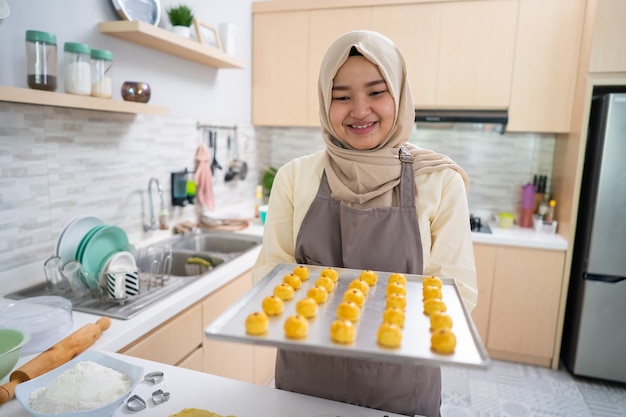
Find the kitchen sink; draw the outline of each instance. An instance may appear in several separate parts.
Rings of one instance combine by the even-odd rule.
[[[140,249],[135,256],[136,262],[140,272],[140,291],[139,295],[120,301],[101,296],[90,296],[77,298],[70,294],[61,295],[72,300],[73,310],[121,319],[129,319],[138,314],[146,307],[192,283],[258,246],[262,243],[262,237],[216,231],[194,231],[183,235],[175,236]],[[47,295],[52,295],[45,281],[6,295],[6,298],[18,300],[23,298]],[[155,254],[170,254],[169,275],[154,270]]]

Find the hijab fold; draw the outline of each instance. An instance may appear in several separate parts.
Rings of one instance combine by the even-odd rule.
[[[454,169],[460,173],[468,190],[469,180],[465,172],[450,158],[442,154],[422,148],[408,142],[414,125],[414,105],[408,79],[405,59],[400,51],[390,39],[376,32],[370,31],[352,31],[341,36],[330,46],[321,63],[318,88],[322,134],[326,145],[325,170],[332,193],[337,198],[358,207],[379,207],[391,205],[393,188],[400,183],[401,163],[398,156],[400,147],[404,145],[414,157],[414,174],[425,174],[448,168]],[[389,134],[376,148],[369,150],[356,150],[340,140],[333,130],[329,118],[333,80],[338,70],[348,58],[352,47],[356,48],[364,57],[377,66],[386,82],[395,104],[395,121]]]

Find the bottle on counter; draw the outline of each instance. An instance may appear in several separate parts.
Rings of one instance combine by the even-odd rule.
[[[65,86],[65,92],[71,94],[84,95],[89,96],[91,93],[91,50],[89,46],[85,44],[72,42],[65,42],[64,47],[65,74],[64,78]]]
[[[544,217],[544,224],[547,225],[551,225],[554,220],[556,201],[552,199],[549,202],[547,211]]]
[[[91,96],[103,98],[112,98],[112,52],[107,50],[93,49],[91,51]]]
[[[57,87],[57,40],[55,35],[47,32],[32,30],[26,30],[26,50],[27,72],[27,83],[29,88],[50,91],[56,91]]]
[[[520,212],[520,216],[518,220],[519,226],[528,228],[533,226],[533,220],[532,218],[534,210],[535,196],[536,190],[535,186],[530,183],[528,183],[522,187],[521,205]]]
[[[260,212],[259,208],[263,205],[263,188],[261,185],[257,185],[256,188],[255,193],[255,197],[254,212],[255,218],[260,218]]]

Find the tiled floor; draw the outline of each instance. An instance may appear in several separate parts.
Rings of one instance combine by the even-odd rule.
[[[485,371],[456,367],[442,367],[443,387],[441,417],[611,417],[626,416],[626,384],[613,383],[576,377],[563,368],[557,371],[546,368],[493,360],[489,370]]]

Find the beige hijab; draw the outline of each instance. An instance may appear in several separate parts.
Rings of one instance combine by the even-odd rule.
[[[392,202],[392,189],[400,183],[401,165],[398,155],[400,146],[405,145],[415,158],[414,167],[415,174],[429,173],[446,168],[456,169],[462,176],[467,189],[469,185],[469,180],[465,172],[447,156],[407,143],[413,128],[414,118],[414,106],[409,84],[406,65],[403,55],[391,40],[381,34],[370,31],[353,31],[340,36],[329,48],[322,61],[318,85],[322,131],[326,146],[325,170],[331,190],[335,197],[358,207],[375,207],[390,206]],[[328,115],[331,102],[331,93],[334,77],[339,69],[349,57],[350,50],[353,46],[367,59],[377,65],[395,101],[395,121],[387,138],[376,148],[369,150],[356,150],[340,140],[333,130]]]

